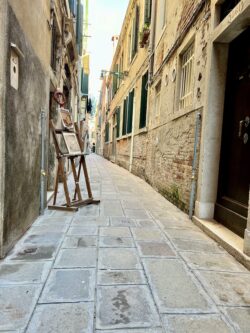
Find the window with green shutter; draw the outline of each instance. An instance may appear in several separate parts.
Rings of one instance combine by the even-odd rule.
[[[152,0],[145,0],[144,11],[144,24],[145,24],[149,25],[151,21],[151,12]]]
[[[147,72],[143,75],[142,79],[141,94],[140,117],[139,128],[144,128],[146,125],[147,107],[148,89],[147,91],[148,77],[148,72]]]
[[[120,134],[120,107],[118,107],[116,111],[117,119],[117,133],[116,137],[119,138]]]
[[[131,61],[132,61],[134,57],[137,52],[138,48],[138,44],[139,30],[139,6],[136,6],[135,13],[135,17],[133,21],[132,38],[132,46]]]
[[[134,88],[129,94],[128,103],[128,107],[127,124],[127,134],[130,134],[132,131],[133,113],[133,109],[134,93]]]
[[[76,33],[76,37],[78,48],[79,55],[82,55],[82,48],[83,30],[83,5],[80,3],[78,3],[77,12],[77,18]]]
[[[122,135],[126,135],[127,131],[127,97],[124,101],[123,106],[123,122],[122,131]]]
[[[109,123],[107,122],[105,126],[105,141],[106,143],[109,142]]]
[[[118,87],[118,80],[117,80],[118,78],[116,74],[114,75],[113,76],[112,87],[113,93],[113,97],[114,97],[117,91]],[[118,73],[118,64],[116,64],[114,68],[114,72],[117,73]]]

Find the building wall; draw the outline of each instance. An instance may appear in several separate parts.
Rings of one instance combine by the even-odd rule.
[[[41,152],[40,121],[40,113],[42,108],[48,111],[49,93],[49,84],[48,73],[45,72],[44,67],[45,59],[41,60],[38,53],[36,53],[30,40],[20,25],[15,12],[8,2],[6,2],[7,10],[4,22],[6,26],[6,54],[4,66],[6,78],[4,83],[6,88],[5,93],[5,103],[2,110],[5,116],[5,142],[1,143],[5,145],[5,156],[4,161],[5,173],[4,178],[5,182],[3,208],[3,218],[2,222],[3,236],[3,241],[2,256],[8,251],[39,214],[40,206],[40,180],[41,174],[40,170]],[[19,81],[17,90],[10,85],[10,43],[16,44],[24,55],[19,57]],[[34,16],[30,21],[33,19],[36,26],[42,25],[41,16]],[[28,11],[28,3],[18,7],[19,17],[22,17],[21,10]],[[36,4],[41,6],[40,11],[42,11],[45,3],[40,2]],[[27,29],[31,29],[30,25]]]
[[[191,186],[192,167],[194,147],[196,119],[196,112],[202,113],[204,105],[207,56],[207,41],[210,29],[210,10],[209,3],[200,5],[201,1],[188,1],[180,0],[175,2],[166,1],[165,25],[163,29],[157,28],[156,35],[152,78],[148,88],[147,123],[145,128],[140,129],[139,124],[141,101],[141,92],[142,76],[149,68],[148,54],[150,47],[139,48],[133,63],[126,68],[129,72],[128,76],[124,81],[110,103],[109,123],[112,129],[112,114],[118,106],[123,106],[123,100],[131,89],[135,88],[133,132],[129,135],[122,136],[117,140],[115,162],[128,169],[148,182],[172,202],[185,211],[188,209]],[[187,108],[180,108],[179,103],[181,68],[181,60],[182,54],[194,42],[193,84],[192,89],[193,95],[192,102]],[[125,55],[127,51],[127,40],[132,17],[130,13],[135,3],[140,5],[140,31],[143,24],[143,9],[144,1],[130,1],[124,23],[126,29],[122,29],[116,53],[113,60],[113,69],[121,51],[125,49]],[[112,152],[112,135],[109,143],[105,143],[104,154],[105,158],[111,158]],[[159,111],[156,111],[156,86],[161,82]],[[158,10],[156,18],[156,26],[162,12]],[[122,129],[122,113],[121,121],[120,134]],[[151,35],[153,30],[151,17]]]

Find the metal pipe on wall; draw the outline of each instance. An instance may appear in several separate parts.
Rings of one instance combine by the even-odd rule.
[[[191,180],[192,178],[191,189],[189,207],[189,218],[192,219],[194,208],[195,199],[196,191],[197,180],[197,176],[198,150],[199,139],[200,135],[201,121],[201,113],[197,111],[196,115],[195,134],[194,149],[194,153],[192,165],[192,175]]]
[[[149,75],[148,80],[150,84],[153,78],[154,57],[155,38],[155,34],[156,18],[156,6],[157,2],[156,0],[152,0],[151,9],[151,14],[152,12],[151,19],[151,29],[150,36],[149,51],[148,49],[149,55]]]
[[[45,204],[45,182],[46,178],[45,163],[45,138],[46,124],[45,120],[46,120],[45,110],[43,109],[41,109],[40,116],[41,136],[41,175],[40,194],[40,212],[42,216],[44,214]]]

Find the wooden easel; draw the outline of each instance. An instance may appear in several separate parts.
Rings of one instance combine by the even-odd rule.
[[[92,204],[96,204],[100,203],[100,200],[94,200],[92,193],[88,173],[85,158],[87,154],[83,153],[83,147],[84,145],[80,134],[79,129],[77,124],[74,125],[75,129],[75,133],[82,153],[72,154],[66,154],[61,151],[57,136],[58,134],[62,135],[64,131],[61,129],[57,129],[55,128],[52,120],[50,120],[50,128],[52,133],[54,145],[55,145],[56,155],[58,162],[55,184],[53,200],[53,205],[48,206],[48,209],[62,210],[67,211],[77,211],[78,207],[87,205]],[[75,190],[73,200],[71,200],[69,193],[66,176],[64,170],[63,158],[70,160],[72,170],[75,186]],[[59,181],[60,177],[62,179],[66,201],[67,202],[61,205],[56,205],[56,201],[57,197]],[[83,200],[79,184],[81,172],[81,168],[83,168],[86,186],[88,194],[88,199]],[[77,172],[75,161],[78,158],[80,158],[79,163],[78,170]]]

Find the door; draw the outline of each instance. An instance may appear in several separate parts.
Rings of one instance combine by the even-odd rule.
[[[250,27],[230,44],[229,49],[228,69],[226,87],[221,152],[218,191],[217,202],[215,206],[215,219],[223,224],[234,232],[243,237],[246,226],[248,206],[250,177]]]

